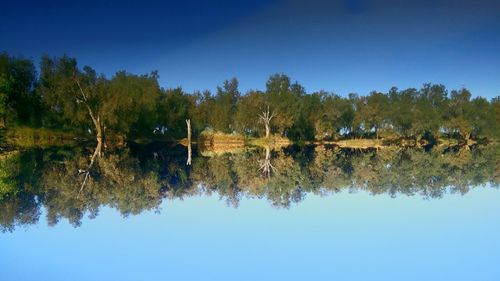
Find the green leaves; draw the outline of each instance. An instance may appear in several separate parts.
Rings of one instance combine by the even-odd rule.
[[[294,82],[285,74],[272,74],[267,81],[265,92],[252,90],[244,94],[240,93],[238,80],[234,78],[227,80],[213,94],[209,91],[188,93],[179,88],[163,90],[158,84],[158,72],[138,76],[121,70],[109,79],[88,66],[79,67],[75,58],[64,56],[52,58],[47,56],[42,57],[39,77],[31,60],[11,57],[4,53],[0,53],[0,127],[10,124],[29,126],[43,126],[88,134],[88,130],[102,131],[106,134],[147,138],[157,129],[175,139],[185,137],[185,119],[191,119],[195,136],[207,127],[226,133],[236,132],[257,137],[265,135],[264,124],[259,123],[259,115],[268,108],[275,115],[269,125],[270,132],[298,141],[327,140],[342,138],[371,138],[382,137],[419,139],[423,137],[436,139],[443,135],[460,139],[498,138],[498,98],[490,102],[483,98],[471,98],[471,93],[466,89],[448,92],[443,85],[426,83],[419,89],[412,88],[401,90],[392,87],[387,93],[374,91],[365,96],[353,94],[343,97],[324,91],[308,94],[301,84]]]

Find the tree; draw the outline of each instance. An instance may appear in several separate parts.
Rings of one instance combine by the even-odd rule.
[[[35,67],[32,61],[27,59],[11,57],[5,53],[0,53],[0,128],[6,127],[8,123],[12,123],[24,125],[39,125],[40,115],[40,98],[35,89],[37,77]]]
[[[470,103],[470,109],[466,113],[466,118],[472,129],[471,134],[474,138],[478,138],[479,136],[494,137],[497,130],[498,124],[495,119],[495,112],[492,104],[490,104],[485,98],[477,97],[472,99]]]
[[[470,110],[470,101],[471,93],[467,89],[463,88],[461,89],[452,91],[448,109],[446,117],[445,126],[447,130],[450,135],[456,134],[467,140],[470,138],[472,131],[472,127],[470,123],[467,119],[467,115],[469,114]]]
[[[270,113],[269,108],[269,106],[268,105],[267,111],[263,111],[259,116],[259,120],[265,125],[265,138],[269,138],[270,136],[270,125],[271,121],[275,116],[275,114],[274,113]]]
[[[313,140],[315,137],[315,124],[319,117],[321,113],[322,107],[321,103],[323,98],[325,97],[323,93],[315,93],[308,95],[306,95],[304,90],[299,90],[296,95],[298,98],[296,108],[296,113],[295,113],[293,126],[291,127],[288,135],[291,139],[298,140]],[[293,87],[292,90],[293,93]]]
[[[237,108],[237,103],[240,96],[240,92],[238,90],[238,82],[236,78],[232,78],[234,79],[224,81],[223,87],[217,87],[217,92],[215,98],[211,100],[210,105],[209,117],[208,123],[215,129],[224,132],[231,132],[234,130],[233,117],[235,115]]]
[[[387,109],[388,99],[386,95],[382,93],[373,91],[369,96],[361,98],[361,102],[359,103],[359,107],[356,114],[357,123],[361,123],[366,133],[373,131],[378,139],[379,130],[387,119]]]
[[[315,108],[315,112],[313,112],[311,118],[313,123],[314,129],[314,138],[318,140],[324,140],[322,139],[333,137],[335,132],[335,126],[338,121],[339,116],[339,112],[334,109],[334,103],[333,96],[326,92],[322,91],[312,94],[315,95],[319,101],[319,108]]]
[[[410,137],[414,135],[413,127],[414,113],[414,101],[417,94],[417,90],[413,88],[407,89],[399,92],[397,88],[392,88],[389,92],[389,104],[390,112],[389,110],[390,121],[397,133],[406,138]]]
[[[98,77],[95,71],[91,68],[87,66],[80,70],[77,66],[76,59],[65,56],[58,58],[52,58],[44,56],[41,63],[40,90],[43,96],[43,101],[47,107],[50,114],[48,122],[50,126],[66,127],[83,126],[90,126],[94,128],[96,137],[100,139],[103,135],[102,119],[99,113],[99,109],[105,94],[103,90],[106,82],[103,76]]]
[[[132,74],[121,71],[116,73],[109,83],[107,97],[103,101],[100,112],[109,127],[119,133],[127,135],[142,136],[148,136],[152,134],[157,121],[157,106],[160,95],[160,89],[157,80],[159,75],[154,71],[149,74],[141,75]]]
[[[298,83],[294,83],[293,92],[289,77],[283,74],[275,74],[270,76],[266,84],[266,90],[265,94],[267,102],[271,109],[276,115],[273,127],[279,133],[277,134],[287,135],[287,131],[293,126],[294,120],[298,117],[297,110],[298,100],[304,89]]]
[[[260,115],[267,105],[266,99],[263,92],[256,91],[251,91],[241,97],[238,102],[237,106],[237,110],[234,123],[236,130],[242,133],[251,135],[256,136],[265,134],[260,125],[259,122],[255,122],[255,118]]]
[[[135,75],[121,71],[116,73],[111,80],[107,80],[103,75],[99,75],[91,68],[87,66],[80,70],[75,59],[64,56],[60,58],[50,58],[44,55],[41,65],[40,90],[43,95],[43,99],[51,114],[50,123],[64,127],[72,126],[85,127],[93,127],[97,138],[103,138],[105,129],[109,129],[114,133],[126,135],[131,134],[151,134],[156,122],[156,106],[160,91],[157,81],[158,76],[156,72],[145,75]]]
[[[187,94],[180,88],[176,88],[174,89],[162,90],[157,107],[157,126],[159,127],[164,126],[171,137],[182,138],[185,134],[184,125],[186,120],[198,114],[193,112],[196,105],[196,96]]]
[[[442,85],[433,85],[428,83],[423,85],[423,87],[419,90],[415,99],[415,104],[414,108],[415,112],[413,123],[414,128],[418,142],[421,137],[426,136],[432,138],[437,138],[439,130],[442,125],[443,115],[447,105],[447,93],[446,88]]]

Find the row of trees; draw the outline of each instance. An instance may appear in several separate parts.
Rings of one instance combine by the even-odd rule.
[[[276,74],[269,77],[265,91],[251,90],[243,95],[238,89],[238,81],[234,78],[224,82],[213,94],[209,91],[188,93],[179,88],[166,89],[159,87],[157,71],[144,75],[136,75],[121,71],[108,78],[89,67],[78,68],[76,59],[65,56],[54,58],[43,56],[38,72],[32,60],[12,57],[3,52],[0,56],[0,127],[19,125],[63,129],[78,132],[90,131],[100,138],[105,132],[125,136],[150,136],[154,133],[165,133],[174,138],[185,137],[185,119],[192,119],[194,135],[208,127],[227,133],[236,132],[253,136],[266,136],[265,119],[263,115],[267,114],[270,132],[296,140],[319,140],[352,137],[374,137],[435,138],[444,136],[463,138],[499,137],[500,97],[490,100],[480,97],[473,98],[466,88],[449,92],[443,85],[425,84],[419,89],[412,88],[403,90],[393,88],[386,92],[372,92],[365,96],[350,94],[346,97],[323,91],[308,94],[298,82],[293,83],[286,75]]]
[[[96,217],[101,206],[109,206],[116,209],[125,216],[137,214],[145,210],[157,209],[165,198],[174,199],[200,195],[216,194],[233,206],[237,206],[242,198],[260,198],[279,208],[287,208],[311,194],[325,195],[345,191],[363,190],[371,194],[408,195],[417,195],[426,198],[439,198],[449,193],[465,194],[472,188],[483,185],[498,188],[499,178],[497,158],[498,146],[484,146],[480,148],[436,148],[429,152],[422,149],[406,149],[398,148],[361,152],[322,146],[305,146],[300,149],[291,147],[274,151],[264,150],[248,150],[242,153],[217,155],[213,157],[194,157],[192,166],[185,165],[186,149],[162,146],[158,147],[131,147],[111,151],[97,162],[84,189],[80,189],[82,178],[77,176],[76,170],[88,161],[88,157],[93,151],[89,148],[55,148],[17,152],[0,159],[0,179],[0,230],[11,230],[17,225],[32,224],[37,222],[43,207],[49,224],[54,225],[61,219],[67,219],[77,227],[85,215]],[[266,172],[261,165],[269,160],[271,172]]]

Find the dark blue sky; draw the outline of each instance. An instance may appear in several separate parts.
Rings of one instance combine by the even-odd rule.
[[[213,89],[225,79],[238,77],[242,92],[251,89],[264,89],[268,76],[273,73],[285,73],[302,84],[310,92],[323,89],[345,95],[351,92],[365,94],[372,90],[386,91],[392,86],[417,87],[426,82],[444,83],[448,88],[468,87],[476,95],[491,97],[500,95],[500,0],[425,0],[419,1],[399,0],[334,0],[300,1],[296,0],[212,1],[14,1],[0,0],[0,49],[15,55],[23,55],[38,60],[41,54],[60,55],[65,53],[77,57],[81,65],[87,64],[110,76],[116,71],[124,69],[136,73],[145,73],[155,69],[160,72],[160,82],[163,87],[181,86],[187,90]]]

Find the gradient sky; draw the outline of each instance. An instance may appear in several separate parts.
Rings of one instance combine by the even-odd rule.
[[[491,98],[500,94],[500,0],[425,0],[419,1],[399,0],[324,0],[302,1],[293,0],[211,1],[18,1],[0,1],[0,50],[38,60],[41,54],[60,55],[65,53],[78,58],[80,64],[87,64],[108,75],[123,69],[135,73],[144,73],[157,69],[160,74],[160,84],[164,87],[181,86],[188,91],[208,89],[212,90],[225,79],[237,77],[243,92],[249,89],[264,89],[268,75],[275,73],[284,73],[305,86],[308,92],[324,89],[343,95],[353,92],[365,94],[372,90],[387,91],[392,85],[401,88],[421,86],[425,82],[443,83],[449,88],[468,87],[474,94]]]
[[[0,270],[3,280],[15,281],[28,280],[135,280],[364,280],[393,280],[418,281],[469,280],[500,281],[500,239],[500,193],[498,189],[485,187],[473,189],[463,196],[446,194],[442,199],[424,200],[421,196],[391,198],[386,194],[373,197],[364,192],[351,194],[346,192],[324,197],[309,194],[303,202],[292,206],[289,210],[275,209],[264,199],[243,199],[238,209],[228,207],[215,196],[188,197],[183,200],[164,200],[160,214],[149,212],[123,219],[116,210],[104,207],[97,218],[84,220],[81,227],[75,229],[62,219],[55,227],[48,227],[43,218],[38,225],[24,229],[20,227],[13,233],[0,233]]]

